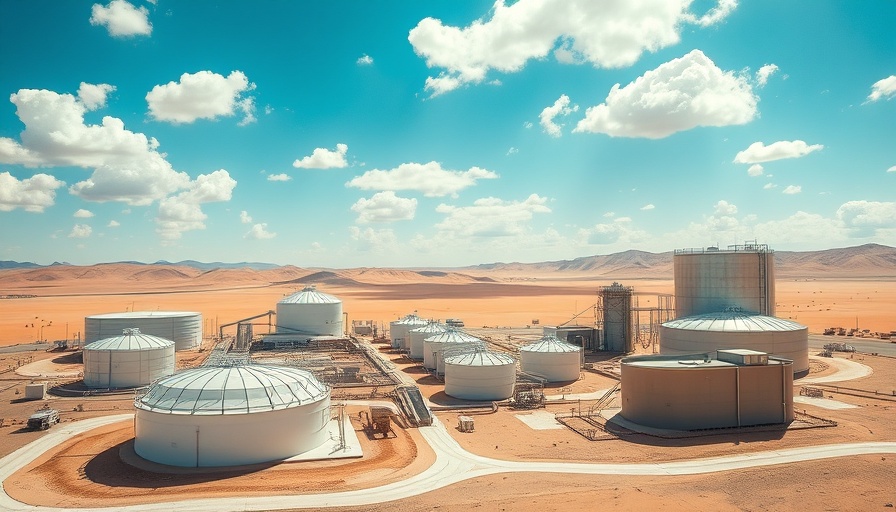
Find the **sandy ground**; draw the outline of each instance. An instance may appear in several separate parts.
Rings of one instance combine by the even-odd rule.
[[[519,473],[479,478],[371,510],[591,510],[598,507],[619,510],[791,510],[797,506],[810,510],[874,510],[896,502],[896,463],[889,457],[862,456],[690,477],[629,477],[529,474]],[[75,438],[3,482],[10,495],[28,503],[71,506],[108,506],[164,498],[311,492],[372,487],[424,470],[433,458],[415,430],[397,430],[399,437],[387,441],[362,439],[366,457],[353,461],[272,465],[224,472],[170,475],[125,467],[117,454],[133,435],[130,424],[119,424]],[[77,276],[56,267],[24,278],[25,272],[0,271],[0,293],[37,296],[0,300],[0,346],[32,342],[41,337],[50,341],[83,332],[84,315],[127,310],[185,310],[202,312],[207,335],[216,331],[215,326],[274,309],[279,299],[301,288],[305,283],[285,282],[307,276],[311,272],[290,268],[275,274],[254,271],[194,273],[189,289],[183,289],[183,276],[155,270],[150,279],[133,277],[133,269],[111,264]],[[593,442],[569,430],[533,430],[514,415],[530,412],[501,410],[493,414],[475,414],[475,433],[450,432],[465,449],[485,456],[510,460],[551,460],[613,462],[667,461],[841,442],[896,440],[893,398],[873,395],[891,393],[896,385],[896,359],[855,354],[854,358],[874,369],[872,374],[857,380],[825,387],[825,397],[860,406],[835,411],[798,403],[797,409],[838,423],[837,427],[718,435],[696,439],[665,440],[641,435]],[[381,326],[413,310],[430,318],[462,317],[469,327],[502,326],[523,329],[537,318],[542,326],[564,322],[585,310],[580,323],[592,322],[597,287],[613,283],[584,276],[423,276],[417,273],[358,270],[347,280],[328,280],[318,288],[342,299],[350,320],[376,320]],[[885,331],[896,329],[896,279],[829,280],[816,278],[777,280],[778,316],[795,319],[817,333],[831,325]],[[66,355],[35,351],[0,355],[0,455],[5,455],[42,435],[22,428],[21,422],[42,403],[22,400],[26,379],[14,372],[23,365],[45,374],[56,368],[77,369]],[[132,393],[107,397],[48,398],[44,403],[61,411],[62,422],[134,410]],[[437,406],[458,403],[443,393],[442,384],[399,356],[388,355]],[[580,381],[546,389],[547,394],[585,393],[612,387],[613,379],[585,371]],[[639,292],[672,293],[672,279],[634,278],[620,281]],[[180,367],[197,363],[205,352],[178,353]],[[821,376],[833,371],[823,361],[814,361],[812,375]],[[458,411],[437,413],[444,424],[455,426]],[[577,404],[549,405],[547,412],[567,412]],[[539,326],[532,326],[531,335],[538,337]],[[51,385],[67,379],[50,377]]]
[[[459,510],[478,507],[484,510],[591,510],[596,504],[624,511],[648,506],[662,510],[787,510],[800,503],[812,510],[870,510],[896,500],[891,484],[896,474],[896,462],[889,457],[862,457],[793,464],[694,477],[631,477],[534,474],[517,473],[478,478],[396,503],[384,504],[372,510]],[[361,460],[257,465],[233,470],[171,470],[159,466],[156,472],[130,467],[118,456],[134,436],[130,422],[112,425],[76,437],[38,459],[3,483],[10,496],[30,504],[74,507],[109,506],[193,497],[308,493],[365,488],[396,481],[420,472],[431,464],[433,455],[415,430],[396,429],[397,438],[368,440],[357,421],[353,421],[366,454]],[[497,412],[470,410],[437,413],[444,425],[455,426],[458,413],[475,415],[475,433],[462,433],[450,427],[449,432],[468,451],[492,458],[523,461],[662,462],[843,442],[896,440],[896,427],[891,420],[896,409],[896,396],[873,398],[834,393],[825,396],[859,406],[853,409],[829,410],[800,404],[797,409],[837,422],[837,427],[743,432],[720,431],[718,435],[681,439],[664,439],[638,434],[618,439],[590,441],[570,430],[533,430],[516,416],[537,413],[560,413],[579,406],[576,401],[536,411],[518,411],[502,408]],[[850,389],[871,390],[896,382],[896,358],[855,356],[874,370],[871,375],[845,383]],[[391,355],[392,362],[417,381],[426,397],[436,403],[445,402],[439,383],[399,356]],[[581,393],[609,387],[613,379],[585,371],[580,380],[555,387],[554,392]],[[833,366],[815,359],[811,376],[831,374]],[[359,407],[349,407],[350,414],[355,418]],[[21,436],[6,431],[1,437]]]

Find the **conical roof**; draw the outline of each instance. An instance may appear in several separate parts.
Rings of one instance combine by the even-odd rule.
[[[461,343],[482,342],[482,340],[465,332],[449,326],[444,332],[436,334],[435,335],[424,339],[425,342],[436,343]]]
[[[307,286],[302,290],[291,295],[279,301],[280,304],[324,304],[341,303],[341,300],[334,296],[317,291],[314,286]]]
[[[724,312],[711,313],[689,316],[673,320],[662,324],[665,328],[700,331],[735,332],[764,332],[797,331],[807,329],[804,325],[789,320],[739,311],[722,311]]]
[[[582,350],[579,346],[562,341],[552,335],[545,335],[541,340],[535,343],[521,347],[520,350],[528,352],[549,353],[560,353],[579,352]]]
[[[439,322],[431,322],[424,326],[411,329],[410,333],[411,332],[427,334],[437,334],[445,332],[449,328],[443,324]]]
[[[147,334],[142,334],[138,328],[128,328],[123,330],[123,334],[119,336],[108,338],[98,340],[85,345],[84,350],[119,350],[123,351],[156,349],[160,348],[171,347],[175,345],[174,341],[159,337]]]
[[[510,355],[505,353],[493,352],[485,350],[478,350],[462,354],[449,356],[445,358],[445,365],[474,366],[502,366],[515,364],[515,359]]]

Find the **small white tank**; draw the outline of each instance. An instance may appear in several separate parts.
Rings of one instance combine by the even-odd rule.
[[[561,341],[555,337],[549,335],[544,337],[538,342],[520,348],[521,371],[546,379],[549,382],[561,382],[578,380],[582,361],[582,347]]]
[[[308,286],[301,291],[293,294],[277,302],[276,311],[277,333],[340,336],[344,336],[342,301],[334,296],[317,291],[314,286]]]
[[[91,388],[121,388],[145,386],[162,377],[173,374],[175,370],[175,342],[159,337],[141,333],[137,328],[124,329],[121,336],[99,340],[88,344],[83,348],[84,384]]]
[[[426,326],[429,322],[419,317],[415,312],[395,321],[390,322],[390,335],[392,348],[397,348],[405,350],[409,350],[409,331],[415,328]]]
[[[516,374],[516,360],[508,354],[493,352],[482,350],[461,355],[445,357],[445,394],[460,399],[481,401],[502,400],[512,397]]]
[[[464,346],[484,346],[484,342],[480,339],[465,332],[449,326],[444,332],[424,339],[423,348],[423,363],[425,368],[435,369],[439,375],[444,373],[444,351],[449,348],[458,348]]]
[[[422,359],[424,356],[424,345],[425,339],[429,338],[435,335],[443,333],[447,330],[447,326],[438,322],[432,322],[425,326],[414,328],[409,331],[409,337],[410,341],[409,350],[409,357],[412,359]]]

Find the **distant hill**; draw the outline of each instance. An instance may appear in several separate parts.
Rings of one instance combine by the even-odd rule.
[[[628,250],[623,252],[564,260],[529,263],[490,263],[467,267],[398,269],[377,268],[335,269],[305,269],[260,262],[244,262],[232,263],[186,260],[178,262],[158,261],[152,264],[132,261],[109,263],[81,267],[55,261],[52,265],[40,265],[30,262],[0,261],[0,270],[30,270],[29,274],[21,276],[30,281],[51,281],[61,278],[61,268],[72,267],[76,279],[100,278],[111,273],[123,274],[126,279],[138,281],[146,279],[214,281],[218,276],[225,275],[230,282],[260,282],[305,284],[318,283],[349,285],[359,282],[385,281],[390,282],[413,282],[422,278],[460,284],[465,282],[491,280],[488,274],[519,275],[550,273],[564,273],[574,276],[588,275],[621,278],[671,278],[673,274],[673,252],[654,253],[637,250]],[[867,244],[859,246],[813,251],[775,251],[776,272],[779,277],[896,277],[896,248],[878,244]]]

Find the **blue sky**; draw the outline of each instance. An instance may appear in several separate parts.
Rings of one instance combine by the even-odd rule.
[[[458,266],[499,261],[546,261],[637,249],[655,251],[757,240],[779,250],[810,250],[870,243],[896,243],[896,2],[590,0],[384,2],[155,2],[114,0],[110,3],[22,1],[0,2],[0,259],[83,264],[125,260],[256,261],[337,268],[367,266]]]

